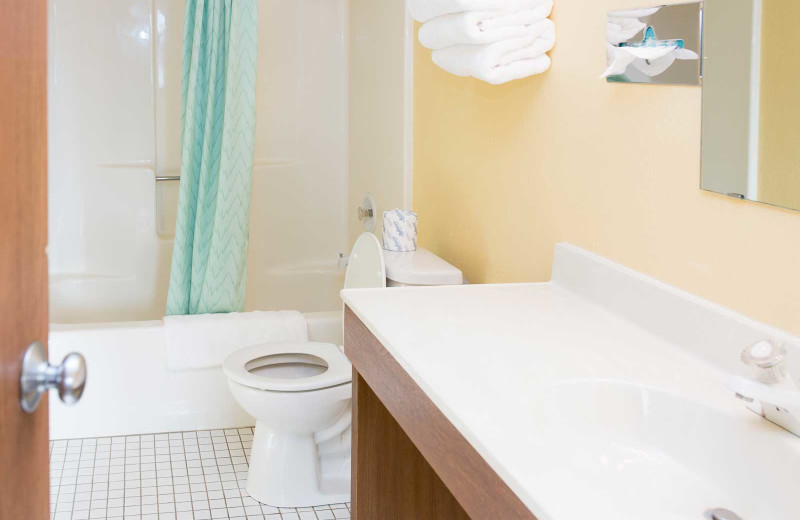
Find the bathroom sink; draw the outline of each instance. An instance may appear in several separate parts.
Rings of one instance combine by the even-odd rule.
[[[799,439],[751,414],[733,414],[668,392],[620,382],[591,380],[556,384],[536,393],[537,397],[528,404],[530,429],[525,433],[532,451],[530,472],[527,483],[536,493],[542,519],[567,520],[702,520],[706,510],[724,508],[734,512],[744,520],[795,520],[800,507],[800,495],[797,491],[800,475]]]

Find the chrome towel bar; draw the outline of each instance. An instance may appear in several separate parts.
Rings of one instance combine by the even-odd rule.
[[[181,176],[157,176],[156,179],[157,182],[170,181],[180,181]]]

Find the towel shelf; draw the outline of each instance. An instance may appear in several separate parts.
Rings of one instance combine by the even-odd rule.
[[[180,181],[181,176],[156,176],[156,182],[175,181]]]

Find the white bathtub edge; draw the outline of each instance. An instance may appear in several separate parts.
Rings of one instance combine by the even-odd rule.
[[[61,403],[55,393],[50,393],[50,439],[66,439],[128,435],[252,426],[255,422],[233,400],[221,367],[175,372],[167,370],[165,334],[161,320],[139,322],[74,325],[53,325],[50,332],[49,353],[51,363],[57,363],[70,352],[79,352],[86,358],[88,374],[86,390],[80,402],[70,408]],[[306,313],[309,340],[342,345],[342,312],[338,311]]]

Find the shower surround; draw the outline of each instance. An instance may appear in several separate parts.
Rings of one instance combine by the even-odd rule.
[[[179,182],[155,179],[180,175],[181,54],[185,0],[50,0],[49,145],[51,323],[78,323],[153,320],[163,316],[169,279]],[[259,2],[257,116],[246,309],[296,309],[306,312],[336,309],[343,275],[335,264],[339,253],[349,249],[346,210],[348,191],[348,4],[346,0],[274,0]]]
[[[73,408],[50,402],[51,438],[60,439],[250,426],[253,420],[232,399],[221,367],[181,372],[168,371],[163,323],[177,207],[178,182],[155,179],[180,175],[181,57],[184,0],[49,0],[50,278],[50,359],[56,363],[72,350],[84,354],[91,375],[81,402]],[[246,310],[296,309],[305,314],[310,340],[341,344],[343,270],[337,266],[338,254],[347,251],[363,228],[354,211],[367,191],[375,196],[378,211],[410,207],[412,28],[403,0],[387,4],[366,0],[258,0],[259,20],[257,108]]]

